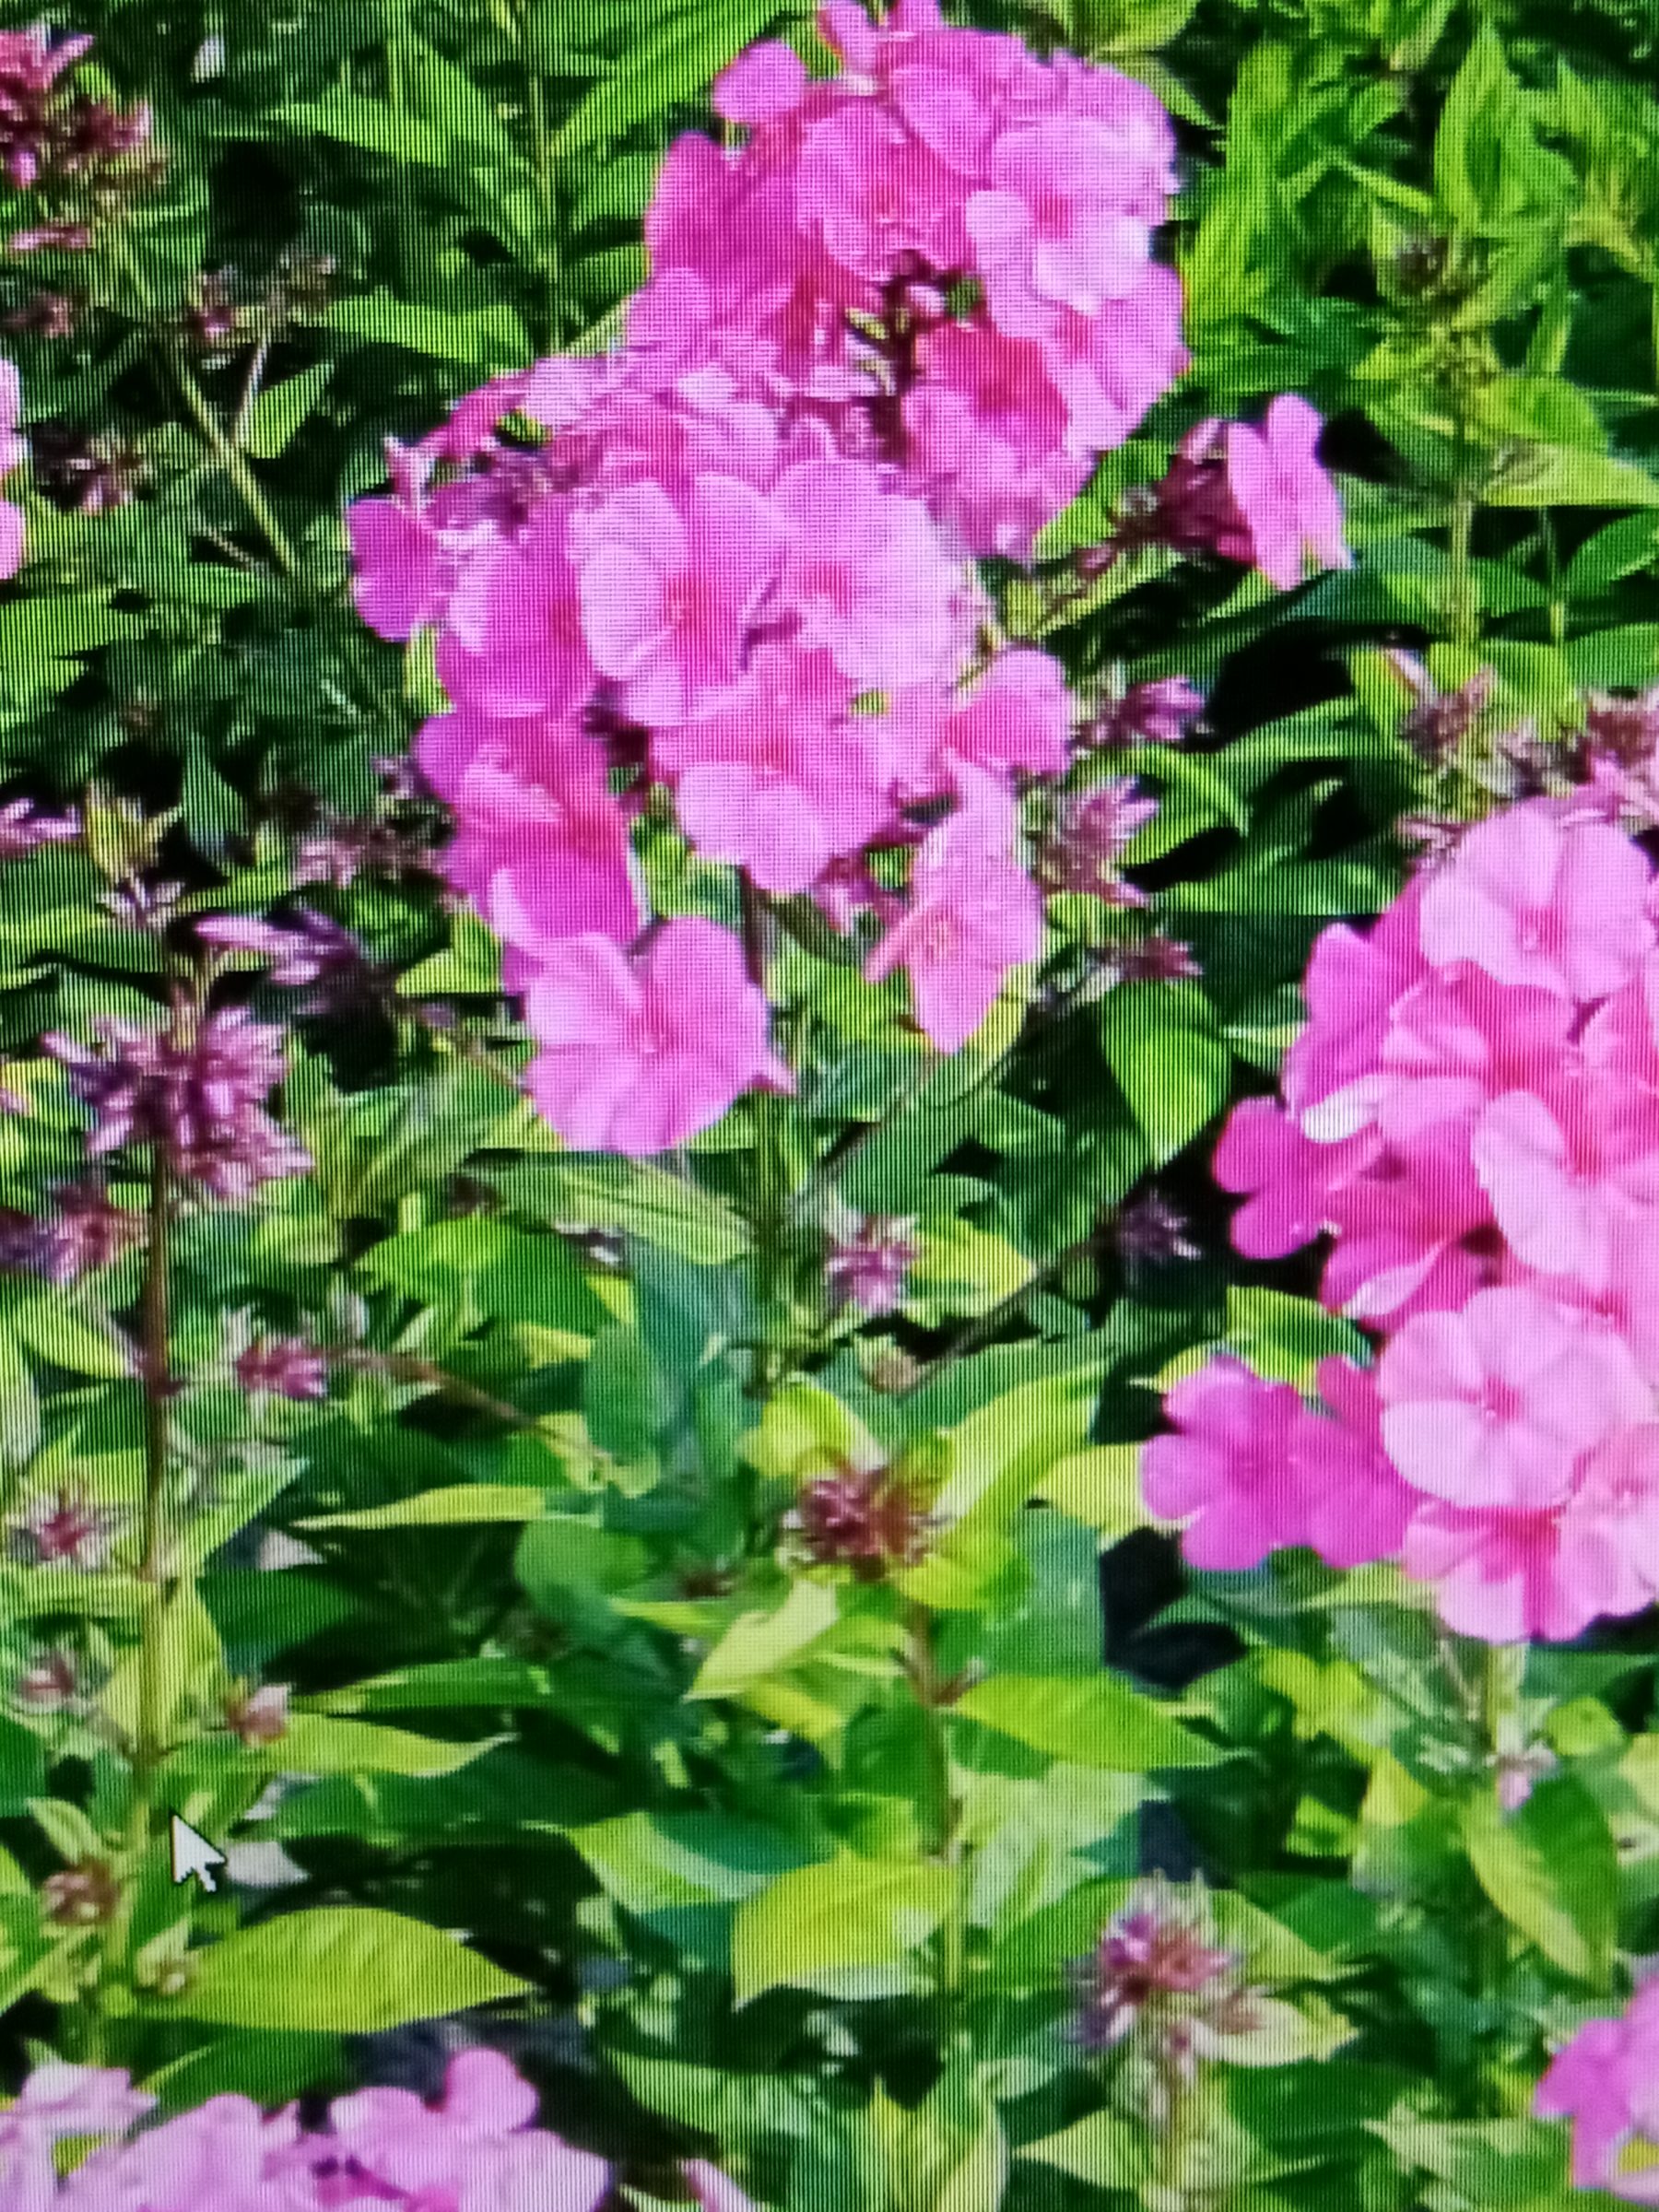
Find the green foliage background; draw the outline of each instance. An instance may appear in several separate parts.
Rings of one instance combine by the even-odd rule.
[[[510,1088],[525,1049],[499,997],[495,947],[418,869],[318,894],[396,974],[401,1017],[300,1023],[284,1115],[318,1166],[246,1210],[188,1217],[172,1249],[182,1573],[165,1597],[121,1565],[78,1577],[0,1563],[0,1624],[15,1664],[68,1641],[100,1685],[88,1712],[0,1717],[0,1994],[14,2067],[45,2045],[130,2065],[177,2107],[234,2087],[271,2101],[401,2063],[385,2032],[463,2014],[522,2054],[556,2124],[666,2192],[677,2158],[717,2154],[766,2205],[1322,2212],[1544,2212],[1567,2201],[1562,2135],[1525,2116],[1544,2058],[1659,1940],[1659,1761],[1653,1622],[1529,1654],[1460,1648],[1391,1570],[1338,1577],[1293,1554],[1252,1575],[1182,1577],[1142,1522],[1134,1467],[1163,1378],[1218,1343],[1288,1380],[1357,1338],[1314,1305],[1307,1270],[1239,1264],[1205,1167],[1228,1101],[1267,1087],[1301,1016],[1296,981],[1320,926],[1377,912],[1404,878],[1401,815],[1461,802],[1399,738],[1407,697],[1382,652],[1413,645],[1445,687],[1491,665],[1499,712],[1559,738],[1586,687],[1659,680],[1659,57],[1641,0],[985,0],[971,18],[1109,61],[1154,85],[1181,122],[1184,186],[1168,242],[1185,279],[1194,369],[1050,534],[1035,577],[997,579],[1009,623],[1059,653],[1078,685],[1180,672],[1212,687],[1206,742],[1131,760],[1164,802],[1131,858],[1204,982],[1086,988],[1121,914],[1061,900],[1033,1006],[1011,999],[956,1060],[927,1056],[888,993],[850,991],[799,914],[778,956],[801,1099],[754,1100],[668,1166],[561,1154]],[[86,0],[87,86],[153,102],[160,181],[101,217],[94,252],[6,255],[0,288],[36,447],[28,566],[0,604],[0,765],[11,793],[89,801],[90,851],[41,853],[0,871],[0,1043],[34,1112],[0,1120],[0,1169],[25,1195],[76,1164],[80,1127],[39,1035],[158,1004],[156,956],[97,896],[138,863],[178,883],[183,911],[263,910],[292,886],[297,838],[377,807],[376,769],[440,701],[426,659],[371,639],[350,609],[341,510],[463,392],[547,350],[604,345],[643,267],[639,225],[663,145],[706,118],[711,77],[756,36],[815,42],[807,10],[773,0],[285,0],[271,7]],[[1156,480],[1186,426],[1295,389],[1324,412],[1358,564],[1290,594],[1153,563],[1065,590],[1122,488]],[[1067,2041],[1068,1971],[1152,1866],[1209,1883],[1216,1925],[1277,2004],[1253,2064],[1205,2066],[1180,2127],[1148,2125],[1134,2054],[1104,2064]],[[10,1514],[65,1487],[131,1517],[143,1502],[142,1395],[111,1325],[136,1295],[135,1258],[93,1295],[0,1277],[0,1448]],[[896,1458],[934,1485],[950,1534],[924,1564],[868,1586],[800,1566],[781,1532],[795,1485],[826,1454]],[[815,1289],[828,1195],[921,1219],[926,1250],[900,1319],[855,1335]],[[327,1407],[250,1406],[221,1369],[226,1312],[351,1348]],[[189,1901],[165,1880],[159,1808],[286,1855],[284,1882]],[[1153,1173],[1194,1212],[1200,1257],[1135,1269],[1100,1227]],[[137,495],[97,514],[52,497],[41,425],[103,441]],[[93,1863],[124,1885],[114,1924],[65,1927],[41,1910],[51,1873]],[[251,1749],[224,1726],[227,1690],[262,1678],[292,1686],[288,1735]],[[165,1739],[131,1757],[143,1647],[161,1653]],[[1497,1810],[1492,1761],[1542,1748],[1554,1763],[1518,1814]],[[18,328],[42,288],[74,299],[71,335]]]

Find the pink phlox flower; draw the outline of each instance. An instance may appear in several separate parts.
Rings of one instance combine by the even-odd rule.
[[[793,47],[776,39],[750,46],[716,78],[710,98],[715,112],[729,122],[750,126],[772,123],[795,111],[805,96],[810,82],[806,65]]]
[[[1260,430],[1237,422],[1227,427],[1226,459],[1229,489],[1251,535],[1254,565],[1283,590],[1302,582],[1307,555],[1325,569],[1351,567],[1354,559],[1347,546],[1339,498],[1314,453],[1322,426],[1318,413],[1297,394],[1283,394],[1271,403]]]
[[[873,102],[849,102],[817,123],[805,137],[795,178],[795,208],[802,227],[843,267],[876,286],[888,282],[908,256],[936,271],[962,267],[969,259],[959,185],[951,170],[889,112]]]
[[[1233,1218],[1230,1233],[1235,1248],[1247,1257],[1281,1258],[1314,1240],[1327,1228],[1332,1191],[1351,1179],[1376,1154],[1376,1140],[1365,1135],[1341,1143],[1316,1143],[1307,1137],[1276,1100],[1252,1098],[1236,1105],[1222,1131],[1213,1162],[1214,1177],[1223,1190],[1247,1197]]]
[[[630,962],[613,941],[587,934],[551,949],[525,992],[526,1017],[540,1049],[526,1076],[531,1093],[553,1126],[572,1148],[644,1156],[683,1144],[717,1122],[739,1095],[758,1083],[789,1090],[794,1077],[767,1043],[768,1002],[745,971],[742,947],[729,933],[697,916],[667,921],[641,956]]]
[[[1327,1222],[1335,1238],[1322,1282],[1321,1296],[1327,1306],[1365,1323],[1397,1328],[1415,1313],[1458,1308],[1497,1278],[1501,1249],[1488,1198],[1471,1159],[1469,1124],[1464,1119],[1430,1117],[1415,1127],[1402,1125],[1363,1172],[1337,1183],[1327,1196]]]
[[[944,323],[925,335],[919,347],[920,375],[902,403],[907,471],[941,523],[973,555],[1029,559],[1037,533],[1079,492],[1089,472],[1090,457],[1068,448],[1068,408],[1039,347],[1005,336],[987,324]]]
[[[1418,1499],[1400,1478],[1384,1451],[1375,1371],[1332,1356],[1320,1361],[1315,1374],[1324,1410],[1298,1425],[1291,1443],[1296,1479],[1305,1502],[1305,1541],[1330,1566],[1345,1569],[1396,1556]]]
[[[1310,1415],[1297,1391],[1288,1383],[1264,1381],[1230,1355],[1217,1355],[1200,1371],[1175,1384],[1163,1402],[1174,1432],[1152,1438],[1141,1453],[1141,1488],[1148,1510],[1160,1519],[1182,1524],[1182,1552],[1194,1567],[1231,1571],[1255,1567],[1274,1549],[1303,1543],[1309,1531],[1306,1488],[1293,1462],[1293,1448]]]
[[[947,553],[922,501],[884,488],[880,474],[866,464],[846,461],[807,462],[789,470],[779,482],[774,503],[791,535],[777,589],[780,606],[797,619],[802,644],[825,648],[841,672],[862,687],[887,688],[941,679],[953,673],[966,641],[970,612],[962,572]]]
[[[596,667],[619,684],[625,711],[651,727],[678,723],[720,704],[740,679],[748,631],[771,582],[785,533],[781,518],[758,492],[735,478],[701,477],[680,503],[656,484],[641,482],[614,492],[582,524],[573,549],[579,572],[582,628]]]
[[[1454,1506],[1532,1512],[1556,1506],[1570,1492],[1580,1460],[1617,1429],[1643,1418],[1652,1401],[1629,1352],[1619,1342],[1524,1287],[1498,1287],[1478,1291],[1460,1312],[1418,1314],[1384,1347],[1378,1372],[1383,1441],[1394,1466],[1412,1487]]]
[[[966,796],[957,811],[925,839],[912,869],[911,909],[892,925],[868,956],[864,971],[867,981],[878,983],[900,966],[908,973],[916,1021],[934,1045],[942,1052],[959,1051],[987,1017],[1010,971],[1036,959],[1043,943],[1043,911],[1041,894],[1009,851],[1016,826],[1013,800],[981,773],[964,767],[961,772]]]
[[[558,941],[585,933],[600,933],[626,945],[639,934],[648,912],[625,810],[609,791],[602,748],[569,725],[455,714],[433,717],[417,736],[416,756],[422,772],[455,811],[459,829],[443,857],[448,880],[468,894],[507,943],[537,957]]]
[[[1001,134],[991,151],[992,187],[970,194],[963,211],[993,320],[1007,336],[1040,339],[1050,333],[1056,306],[1092,317],[1110,300],[1123,299],[1135,289],[1148,257],[1149,227],[1124,208],[1124,146],[1119,135],[1103,120],[1079,116],[1056,116]]]
[[[699,851],[709,858],[746,868],[761,889],[790,894],[808,888],[831,859],[858,853],[887,819],[888,805],[872,721],[850,712],[855,688],[824,653],[803,653],[784,645],[762,650],[754,659],[745,686],[733,703],[704,720],[657,733],[652,747],[654,765],[675,786],[679,824]]]
[[[962,763],[995,775],[1018,770],[1031,775],[1060,776],[1068,766],[1072,724],[1072,704],[1063,668],[1048,653],[1018,646],[998,655],[940,725],[941,769],[953,784]],[[1147,801],[1143,821],[1156,811],[1156,802]]]
[[[452,594],[437,655],[437,673],[453,704],[485,713],[560,716],[573,712],[593,688],[596,672],[586,644],[577,576],[567,557],[565,515],[549,502],[515,545],[498,541],[466,565]]]
[[[1379,1063],[1396,1007],[1410,987],[1429,973],[1417,945],[1416,919],[1419,892],[1410,886],[1367,935],[1341,924],[1326,929],[1316,938],[1303,980],[1308,1022],[1285,1056],[1282,1079],[1285,1100],[1309,1135],[1335,1142],[1371,1124],[1384,1087]]]
[[[694,2160],[682,2165],[682,2175],[701,2212],[759,2212],[759,2207],[723,2172],[707,2161]]]
[[[1540,799],[1490,817],[1464,838],[1453,858],[1427,880],[1419,915],[1424,955],[1438,968],[1466,960],[1501,983],[1534,987],[1583,1002],[1605,997],[1628,981],[1654,945],[1653,924],[1644,910],[1653,871],[1641,851],[1618,830],[1600,823],[1567,825],[1553,802]]]
[[[1659,1118],[1645,1093],[1635,1094],[1646,1112],[1632,1111],[1631,1088],[1609,1075],[1588,1080],[1582,1076],[1543,1083],[1538,1090],[1509,1091],[1484,1109],[1473,1134],[1473,1159],[1500,1229],[1519,1260],[1541,1272],[1574,1277],[1594,1288],[1607,1278],[1618,1200],[1659,1206]]]
[[[1601,2188],[1612,2181],[1618,2153],[1637,2132],[1634,2112],[1637,2081],[1659,2065],[1659,1986],[1650,1983],[1637,1993],[1622,2018],[1590,2020],[1556,2055],[1537,2087],[1533,2110],[1543,2118],[1569,2118],[1573,2122],[1571,2181],[1578,2189]]]
[[[1047,369],[1068,410],[1067,450],[1085,454],[1118,448],[1135,431],[1151,406],[1191,364],[1182,335],[1183,296],[1178,274],[1158,263],[1146,263],[1135,288],[1120,298],[1109,299],[1092,316],[1058,309],[1041,342]],[[1243,559],[1250,559],[1249,540],[1241,539]]]

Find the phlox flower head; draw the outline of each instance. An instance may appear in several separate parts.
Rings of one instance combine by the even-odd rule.
[[[759,1083],[788,1089],[794,1081],[767,1041],[767,1001],[745,971],[743,948],[728,932],[699,917],[666,922],[643,953],[631,959],[612,941],[588,933],[551,948],[525,989],[526,1017],[539,1049],[526,1077],[531,1096],[571,1148],[645,1155],[678,1147],[714,1124],[742,1092]]]

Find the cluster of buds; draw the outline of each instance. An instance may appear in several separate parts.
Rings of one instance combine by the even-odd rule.
[[[1122,873],[1123,859],[1139,833],[1159,812],[1159,801],[1144,794],[1134,778],[1117,778],[1093,786],[1063,801],[1053,827],[1038,855],[1039,879],[1051,890],[1092,895],[1119,907],[1139,907],[1147,904],[1146,895],[1125,880]]]
[[[858,1582],[876,1582],[923,1560],[937,1527],[923,1487],[902,1463],[867,1467],[844,1465],[805,1482],[784,1524],[806,1559],[815,1566],[849,1568]]]
[[[54,1031],[42,1040],[45,1051],[67,1067],[71,1088],[96,1117],[88,1148],[97,1156],[127,1146],[154,1147],[175,1177],[222,1199],[241,1199],[264,1182],[306,1171],[311,1159],[267,1113],[265,1102],[284,1074],[282,1033],[234,1008],[200,1017],[176,1006],[171,1022],[158,1031],[115,1017],[99,1019],[100,1047],[92,1048]]]
[[[824,1281],[835,1307],[852,1306],[868,1317],[892,1312],[904,1301],[908,1275],[922,1255],[914,1218],[880,1215],[858,1216],[837,1201],[830,1221],[830,1241],[824,1265]]]
[[[118,1261],[144,1241],[147,1229],[142,1212],[115,1204],[100,1176],[87,1174],[54,1186],[55,1210],[41,1218],[14,1208],[0,1209],[0,1270],[36,1276],[60,1286],[69,1286]]]
[[[262,290],[244,286],[237,270],[228,267],[200,272],[195,281],[195,296],[183,309],[179,324],[181,336],[198,351],[210,357],[227,355],[246,345],[270,345],[296,319],[315,317],[324,310],[332,295],[336,265],[331,256],[286,253]]]
[[[29,1500],[9,1524],[12,1556],[28,1565],[67,1567],[88,1573],[103,1567],[123,1518],[119,1512],[98,1505],[80,1493],[67,1488]]]
[[[1185,1908],[1162,1878],[1150,1882],[1107,1924],[1091,1954],[1070,1969],[1076,2002],[1072,2036],[1086,2050],[1103,2054],[1132,2040],[1166,2079],[1188,2080],[1205,2057],[1226,2056],[1228,2040],[1253,2032],[1262,2023],[1257,2003],[1242,1977],[1240,1955],[1214,1943],[1206,1904],[1201,1895]]]
[[[149,478],[149,465],[140,444],[117,433],[95,434],[80,425],[61,421],[43,421],[30,432],[35,488],[61,512],[97,514],[129,504],[145,488]]]

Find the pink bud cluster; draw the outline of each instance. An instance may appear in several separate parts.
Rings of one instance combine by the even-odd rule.
[[[1304,982],[1310,1020],[1284,1062],[1281,1100],[1246,1100],[1229,1120],[1215,1161],[1222,1187],[1244,1194],[1232,1240],[1251,1258],[1277,1258],[1328,1235],[1322,1298],[1382,1337],[1374,1369],[1328,1359],[1317,1376],[1324,1411],[1226,1359],[1176,1386],[1165,1403],[1177,1431],[1147,1446],[1144,1491],[1154,1512],[1187,1523],[1186,1555],[1202,1567],[1247,1568],[1277,1546],[1308,1544],[1338,1566],[1390,1556],[1433,1586],[1451,1627],[1492,1641],[1576,1635],[1596,1616],[1633,1614],[1659,1594],[1659,1335],[1647,1290],[1659,1265],[1659,901],[1650,861],[1588,794],[1535,798],[1479,823],[1435,871],[1414,880],[1369,935],[1339,924],[1318,938]]]
[[[596,2212],[614,2178],[606,2162],[535,2124],[537,2097],[507,2059],[493,2052],[470,2049],[451,2061],[441,2099],[430,2106],[407,2090],[372,2088],[335,2100],[321,2127],[306,2128],[294,2107],[269,2116],[244,2096],[218,2095],[194,2110],[140,2129],[157,2100],[132,2087],[125,2072],[53,2063],[37,2068],[0,2120],[0,2212],[112,2212],[117,2205],[155,2212],[321,2212],[371,2206],[384,2212],[493,2212],[509,2206],[559,2207],[559,2212]],[[685,2173],[698,2202],[718,2208],[747,2206],[722,2174],[697,2161]],[[61,2179],[54,2146],[88,2136],[103,2141]]]
[[[147,105],[122,112],[104,101],[69,91],[62,80],[89,53],[94,41],[83,33],[57,39],[39,24],[28,29],[0,32],[0,171],[14,188],[26,191],[42,181],[84,177],[140,148],[149,138],[151,120]]]

